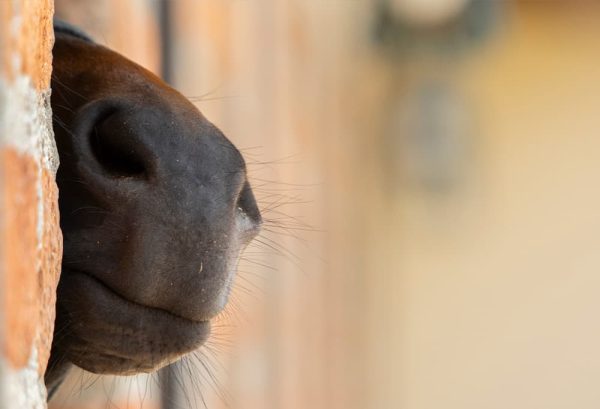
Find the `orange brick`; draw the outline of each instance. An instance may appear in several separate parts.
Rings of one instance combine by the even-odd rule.
[[[37,234],[37,194],[36,187],[38,166],[34,159],[7,147],[0,151],[0,191],[2,226],[0,230],[0,243],[3,247],[2,258],[0,262],[0,270],[4,272],[3,295],[3,310],[5,317],[5,338],[3,348],[5,356],[14,368],[24,367],[28,360],[39,319],[39,299],[36,274]]]

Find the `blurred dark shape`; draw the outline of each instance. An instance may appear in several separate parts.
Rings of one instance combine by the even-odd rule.
[[[389,125],[385,134],[382,154],[390,191],[408,186],[430,193],[449,193],[459,185],[472,157],[474,111],[459,86],[455,74],[463,60],[474,47],[482,44],[496,32],[495,28],[502,19],[504,3],[491,0],[433,0],[425,3],[414,0],[386,0],[378,2],[373,28],[376,49],[380,52],[379,57],[386,62],[390,75],[387,100],[390,104],[390,109],[385,110],[383,121]]]
[[[449,14],[445,20],[441,19],[432,20],[429,24],[423,24],[424,19],[411,19],[410,13],[398,13],[398,6],[394,7],[393,0],[383,0],[378,3],[373,28],[373,36],[375,41],[384,47],[389,56],[404,58],[413,58],[415,53],[438,53],[442,54],[458,52],[473,44],[479,43],[492,33],[504,3],[492,0],[469,0],[456,14]]]
[[[406,96],[400,96],[393,106],[390,118],[389,126],[384,145],[390,147],[385,152],[390,187],[395,188],[399,181],[410,186],[433,193],[447,193],[459,185],[468,162],[472,136],[471,116],[469,108],[459,91],[446,82],[431,81],[421,84]]]

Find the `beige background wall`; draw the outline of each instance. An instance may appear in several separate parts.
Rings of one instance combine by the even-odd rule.
[[[600,325],[597,319],[600,257],[598,238],[600,193],[595,183],[599,170],[599,139],[600,74],[595,43],[600,33],[597,21],[600,9],[594,2],[520,2],[509,9],[506,21],[488,44],[457,63],[452,81],[470,103],[476,126],[472,156],[468,171],[457,188],[443,198],[403,189],[397,197],[389,197],[387,216],[377,218],[375,224],[389,230],[387,250],[375,244],[369,252],[374,263],[383,260],[392,283],[379,274],[372,282],[373,315],[369,319],[381,323],[369,350],[380,351],[373,365],[388,368],[382,383],[374,382],[376,395],[386,397],[378,407],[427,408],[594,408],[600,401],[595,383],[600,369]]]

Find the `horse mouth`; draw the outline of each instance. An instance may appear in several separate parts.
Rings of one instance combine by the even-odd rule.
[[[68,328],[69,336],[69,358],[74,364],[94,373],[127,375],[139,372],[150,372],[175,361],[185,354],[198,348],[206,342],[210,334],[210,322],[192,320],[163,309],[148,306],[132,301],[121,295],[99,279],[88,273],[78,270],[63,270],[66,280],[59,282],[60,302],[57,311],[57,322],[61,321]]]
[[[182,316],[166,309],[147,305],[137,302],[123,295],[117,291],[100,279],[87,272],[80,270],[67,269],[66,274],[81,274],[97,284],[97,287],[101,288],[130,305],[151,311],[158,315],[164,315],[168,319],[189,321],[191,323],[206,323],[210,320],[197,320]]]

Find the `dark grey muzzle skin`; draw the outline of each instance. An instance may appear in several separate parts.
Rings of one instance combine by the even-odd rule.
[[[57,177],[61,223],[64,239],[64,251],[61,275],[57,293],[57,317],[49,366],[44,379],[52,394],[72,363],[96,374],[130,374],[156,370],[202,345],[210,334],[210,321],[225,307],[240,252],[259,231],[261,217],[246,177],[245,163],[239,151],[187,99],[149,72],[118,54],[93,42],[68,26],[56,25],[56,40],[53,51],[52,104],[54,127],[60,160]]]

